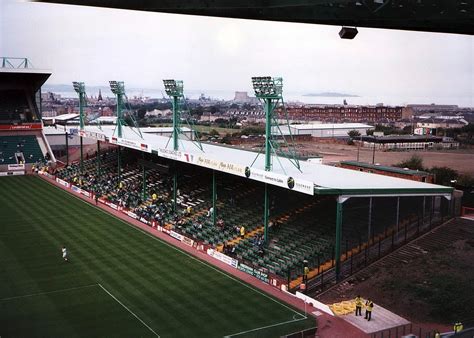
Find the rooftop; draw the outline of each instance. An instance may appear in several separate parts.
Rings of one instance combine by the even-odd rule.
[[[389,166],[385,166],[377,164],[372,164],[364,162],[350,161],[342,161],[339,163],[343,164],[356,166],[365,168],[385,171],[409,175],[413,175],[422,176],[430,175],[430,173],[423,171],[413,170],[406,168],[395,167]]]
[[[301,130],[326,129],[324,130],[331,129],[351,129],[370,128],[374,128],[374,126],[366,125],[368,124],[356,123],[337,123],[331,124],[321,123],[319,124],[291,124],[290,127],[293,128]]]
[[[245,150],[204,143],[202,144],[203,150],[199,149],[196,144],[185,139],[179,139],[179,151],[172,150],[172,142],[169,142],[169,137],[143,133],[143,138],[140,138],[137,131],[125,126],[123,130],[123,139],[117,138],[113,126],[106,127],[88,126],[84,129],[86,136],[103,140],[130,148],[157,154],[158,156],[188,163],[231,174],[240,176],[308,194],[323,194],[360,196],[399,195],[450,195],[453,189],[449,187],[356,171],[305,161],[300,161],[300,171],[286,158],[272,156],[273,172],[266,172],[264,155]]]

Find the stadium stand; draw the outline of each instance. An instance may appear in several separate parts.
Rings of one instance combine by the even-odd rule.
[[[216,249],[252,267],[263,269],[285,280],[291,279],[294,285],[301,283],[303,272],[302,261],[307,260],[310,271],[309,277],[313,277],[334,264],[334,218],[336,203],[334,197],[323,197],[315,198],[274,187],[270,194],[270,213],[269,236],[266,245],[263,240],[262,199],[264,186],[228,175],[218,175],[217,224],[213,225],[210,213],[211,203],[211,177],[209,172],[203,169],[183,165],[179,167],[178,184],[179,190],[177,198],[178,212],[173,212],[172,174],[147,168],[146,181],[147,196],[143,199],[143,171],[133,150],[123,149],[122,156],[121,186],[119,182],[117,167],[117,151],[100,154],[101,172],[97,177],[98,170],[97,159],[93,158],[84,161],[82,174],[78,163],[56,171],[57,176],[133,212],[139,217],[203,243]],[[355,252],[387,235],[396,224],[396,213],[386,211],[396,209],[396,197],[373,199],[371,229],[368,228],[368,200],[363,198],[347,200],[343,221],[343,261],[348,252]],[[400,224],[416,213],[423,198],[407,198],[401,203]],[[155,158],[154,161],[161,161],[163,165],[169,165],[168,160]],[[243,237],[240,231],[243,226],[245,230]]]
[[[19,136],[0,136],[0,164],[15,164],[23,162],[26,163],[34,163],[40,161],[44,161],[44,157],[37,140],[36,136],[32,135],[21,135]]]

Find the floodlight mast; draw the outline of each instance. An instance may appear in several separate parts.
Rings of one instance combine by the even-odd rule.
[[[172,97],[173,119],[173,131],[172,135],[173,139],[173,150],[176,151],[179,149],[179,143],[180,123],[181,121],[179,107],[179,100],[184,97],[183,90],[183,81],[177,81],[173,79],[163,80],[165,91],[168,96]],[[173,177],[173,210],[176,214],[177,210],[177,172],[175,166]]]
[[[85,86],[84,82],[73,82],[73,85],[74,89],[79,96],[79,103],[80,123],[80,130],[82,131],[84,128],[84,113],[83,109],[86,104],[86,97]]]
[[[124,86],[124,82],[116,81],[109,81],[110,86],[112,93],[116,95],[117,111],[117,119],[116,124],[117,134],[118,138],[122,138],[122,127],[124,122],[123,119],[123,113],[122,109],[123,103],[123,98],[125,94]],[[118,170],[118,176],[119,188],[121,184],[121,148],[122,147],[118,146],[117,160]]]
[[[272,171],[272,149],[273,151],[271,129],[273,117],[273,113],[277,105],[282,98],[282,78],[272,78],[268,76],[263,77],[252,77],[252,82],[256,97],[263,100],[266,120],[265,131],[265,171]],[[264,240],[266,244],[268,241],[269,205],[269,197],[268,186],[265,182],[264,189],[264,215],[263,219],[264,227]]]
[[[178,104],[180,99],[184,97],[183,90],[183,81],[178,81],[171,79],[167,80],[163,80],[165,88],[165,92],[166,92],[168,96],[172,97],[173,113],[173,150],[177,151],[179,147],[179,142],[178,144],[179,139],[180,127],[180,115],[179,108]]]
[[[272,78],[268,76],[263,77],[252,77],[252,82],[256,97],[263,100],[266,120],[265,131],[265,171],[272,171],[272,148],[273,146],[271,142],[272,140],[271,130],[273,117],[273,113],[277,105],[282,99],[282,93],[283,81],[281,77]]]
[[[273,166],[272,161],[273,160],[272,153],[274,153],[275,157],[279,163],[283,172],[287,173],[278,156],[279,144],[273,139],[272,127],[275,122],[275,130],[280,134],[281,138],[287,147],[289,154],[285,157],[300,171],[300,166],[295,151],[292,150],[280,128],[277,121],[277,106],[282,105],[284,110],[284,104],[282,92],[283,86],[283,79],[280,77],[263,76],[265,77],[252,77],[252,82],[256,97],[263,101],[266,121],[265,128],[265,171],[272,171]],[[269,205],[269,187],[265,183],[264,218],[264,233],[265,243],[268,239]],[[291,129],[289,127],[288,117],[285,110],[287,124],[290,132],[290,137],[292,141]],[[251,165],[252,166],[255,162],[260,153],[259,153]],[[284,152],[280,150],[281,154]]]
[[[116,98],[117,110],[117,136],[122,139],[122,128],[124,123],[123,118],[123,105],[124,101],[123,98],[125,94],[124,83],[125,82],[117,81],[109,81],[110,87],[113,94],[115,94]]]
[[[75,82],[77,81],[73,82],[73,87],[76,92],[79,96],[79,107],[80,127],[80,131],[82,132],[84,129],[84,107],[86,104],[86,97],[85,86],[84,82]],[[82,133],[81,132],[80,138],[80,164],[81,174],[83,171],[83,140]]]

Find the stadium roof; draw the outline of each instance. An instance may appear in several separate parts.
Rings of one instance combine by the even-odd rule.
[[[408,0],[388,1],[374,0],[370,1],[358,0],[217,0],[210,1],[198,0],[182,0],[178,1],[160,0],[141,0],[137,1],[123,0],[106,1],[102,0],[35,0],[41,2],[93,6],[170,13],[198,15],[259,20],[293,22],[317,24],[380,28],[466,34],[474,35],[474,8],[471,1],[439,0]]]
[[[53,73],[49,70],[44,70],[28,68],[12,68],[0,67],[0,82],[5,83],[12,85],[19,85],[31,87],[34,93],[41,88],[41,87],[51,75]]]
[[[63,123],[68,121],[73,120],[79,117],[79,114],[73,113],[69,113],[67,114],[63,114],[52,117],[43,117],[42,119],[45,121],[53,121],[53,123],[58,123],[62,122]]]
[[[355,166],[363,168],[378,170],[397,173],[406,175],[410,175],[423,176],[430,175],[430,173],[423,171],[416,170],[412,170],[407,168],[403,168],[390,166],[385,166],[377,164],[372,164],[364,162],[352,161],[342,161],[339,163],[343,164]]]
[[[258,155],[254,152],[211,144],[202,144],[203,150],[199,149],[194,142],[183,139],[179,141],[180,151],[172,151],[172,143],[169,137],[150,134],[143,134],[143,140],[139,135],[137,131],[127,127],[123,129],[123,139],[116,137],[114,125],[100,128],[96,126],[86,126],[83,136],[90,137],[131,148],[157,154],[161,157],[188,163],[240,176],[305,193],[310,194],[354,196],[383,196],[416,195],[420,196],[433,195],[442,195],[449,197],[454,188],[357,171],[304,161],[300,161],[301,172],[286,158],[273,156],[273,172],[265,172],[264,155]]]

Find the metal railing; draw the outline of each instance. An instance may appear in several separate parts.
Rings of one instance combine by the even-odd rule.
[[[32,64],[31,63],[27,58],[9,57],[0,57],[1,61],[0,63],[2,68],[20,69],[21,68],[32,68]]]

